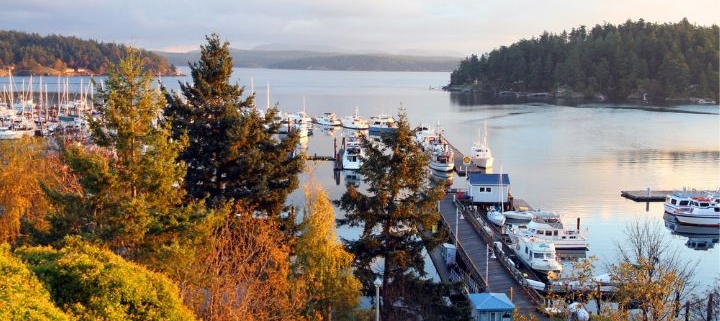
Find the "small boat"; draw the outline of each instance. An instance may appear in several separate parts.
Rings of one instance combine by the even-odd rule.
[[[364,157],[362,146],[361,138],[359,133],[353,133],[353,135],[348,136],[345,142],[345,146],[342,159],[343,169],[348,170],[357,170],[361,168],[362,162],[362,157]]]
[[[335,113],[331,112],[326,112],[320,116],[313,119],[313,122],[319,125],[326,126],[342,126],[342,123],[340,119]]]
[[[341,118],[341,122],[342,126],[346,128],[353,129],[365,130],[369,129],[369,125],[367,120],[359,116],[359,112],[357,107],[356,107],[354,115],[349,116],[345,116]]]
[[[529,237],[533,237],[554,243],[556,250],[587,250],[589,246],[587,239],[582,231],[578,229],[569,229],[565,228],[559,215],[553,212],[539,211],[527,211],[532,213],[533,217],[524,227],[517,227],[508,232],[511,234],[520,235]]]
[[[501,227],[505,224],[506,218],[506,217],[503,212],[500,211],[496,209],[492,209],[487,212],[487,217],[490,222],[500,227]]]
[[[512,243],[510,247],[517,257],[528,267],[544,275],[551,273],[560,274],[563,269],[562,265],[557,259],[555,247],[554,243],[549,241],[534,237],[530,237],[522,235],[511,236]]]
[[[535,217],[532,211],[506,211],[502,214],[508,219],[521,220],[531,220]]]
[[[379,114],[371,117],[369,121],[369,134],[374,135],[385,133],[392,133],[396,131],[398,127],[396,121],[392,116],[385,114]]]
[[[482,141],[476,141],[475,144],[471,147],[472,155],[471,162],[477,166],[483,168],[489,168],[493,166],[494,158],[490,149],[487,142],[487,128],[485,123],[485,128],[483,137]]]

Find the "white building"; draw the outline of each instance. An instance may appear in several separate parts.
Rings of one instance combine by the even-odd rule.
[[[473,203],[480,203],[491,204],[508,203],[508,197],[510,189],[510,182],[508,174],[489,174],[477,172],[469,172],[467,178],[467,194],[471,198]]]

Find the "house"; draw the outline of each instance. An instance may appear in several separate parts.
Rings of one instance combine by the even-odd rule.
[[[515,306],[507,296],[505,293],[470,293],[468,296],[472,307],[471,316],[471,320],[476,321],[511,321],[513,312]]]
[[[510,189],[510,182],[508,174],[491,174],[476,172],[470,172],[467,177],[467,195],[471,198],[473,203],[498,204],[502,201],[504,204],[508,204],[508,197]]]

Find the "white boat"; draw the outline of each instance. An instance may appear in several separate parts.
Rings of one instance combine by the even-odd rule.
[[[535,217],[532,211],[505,211],[506,212],[503,212],[504,216],[508,219],[521,220],[525,221],[526,220],[531,220]]]
[[[314,123],[324,126],[342,126],[342,123],[340,119],[335,113],[331,112],[326,112],[320,116],[313,119]]]
[[[492,209],[487,212],[487,217],[490,222],[498,226],[502,227],[505,223],[506,219],[506,216],[500,211],[496,209]]]
[[[666,196],[664,204],[665,212],[672,214],[687,212],[689,211],[691,207],[690,203],[694,197],[701,197],[712,198],[715,203],[720,203],[720,192],[713,192],[697,190],[690,190],[684,189],[681,191],[676,191]]]
[[[383,114],[379,114],[371,117],[369,121],[369,133],[372,134],[391,133],[397,131],[397,124],[395,120],[391,115]]]
[[[559,215],[553,212],[539,211],[527,211],[532,213],[533,217],[524,227],[520,226],[514,228],[508,233],[512,234],[535,238],[554,243],[555,248],[559,250],[587,250],[589,246],[587,239],[584,234],[579,229],[569,229],[565,228]]]
[[[528,267],[542,274],[546,275],[551,272],[559,275],[562,271],[563,267],[557,259],[555,246],[552,242],[534,237],[530,237],[522,235],[514,235],[510,237],[512,242],[510,247],[517,257]]]
[[[362,157],[364,157],[364,153],[362,147],[361,136],[357,133],[354,134],[347,137],[345,141],[345,147],[343,153],[342,161],[344,170],[357,170],[361,168],[362,162]]]
[[[345,116],[341,118],[341,123],[343,127],[351,129],[367,130],[369,127],[368,121],[360,116],[359,113],[358,108],[356,107],[354,115],[349,116]]]
[[[419,124],[414,130],[414,140],[416,144],[420,147],[424,149],[427,145],[427,141],[429,140],[429,137],[436,137],[435,131],[428,126],[423,124]]]
[[[453,170],[455,166],[454,163],[454,154],[452,150],[449,146],[445,141],[441,139],[442,142],[434,145],[431,150],[430,155],[431,156],[430,161],[429,167],[434,170],[448,172]]]
[[[26,119],[21,119],[15,118],[7,122],[10,124],[4,125],[5,121],[4,120],[2,125],[0,125],[0,140],[13,139],[19,139],[26,136],[31,136],[35,135],[35,130],[36,130],[34,122],[32,122]]]
[[[677,222],[684,225],[711,227],[720,227],[720,204],[714,202],[715,199],[708,197],[697,196],[690,199],[688,210],[677,211],[672,214]]]
[[[484,129],[485,127],[483,138],[481,141],[479,139],[471,148],[472,154],[471,162],[477,166],[483,168],[489,168],[493,166],[494,158],[490,149],[487,142],[487,128],[485,123]]]

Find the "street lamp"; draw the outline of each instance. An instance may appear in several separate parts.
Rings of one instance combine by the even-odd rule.
[[[374,279],[374,284],[376,289],[375,300],[375,304],[376,316],[375,320],[378,321],[380,320],[379,301],[379,290],[382,285],[382,279],[379,278],[381,277],[376,277],[375,281]]]

